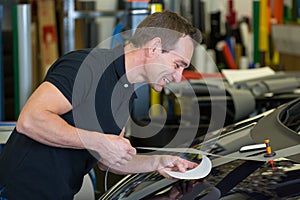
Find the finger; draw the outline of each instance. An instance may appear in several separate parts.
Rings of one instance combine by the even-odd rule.
[[[127,152],[131,155],[136,155],[136,149],[133,147],[131,147]]]
[[[117,163],[119,164],[119,166],[125,165],[131,160],[133,159],[127,156],[126,157],[122,157]]]
[[[114,164],[116,167],[120,167],[122,165],[121,162],[117,162]]]
[[[128,139],[124,139],[126,143],[125,145],[126,145],[125,151],[130,154],[133,155],[137,154],[136,153],[136,149],[135,148],[131,146],[130,141]]]
[[[125,128],[124,126],[119,136],[122,137],[124,137],[125,133]]]
[[[132,160],[132,155],[131,154],[127,154],[125,155],[121,158],[127,162],[131,160]]]
[[[178,170],[181,172],[186,172],[187,167],[184,163],[180,162],[178,162],[177,165]]]
[[[188,160],[188,168],[194,168],[198,166],[200,164],[193,162],[189,162]]]
[[[191,169],[196,167],[197,166],[199,165],[197,163],[188,161],[184,159],[180,160],[182,161],[178,161],[181,162],[184,168],[187,169]]]
[[[122,165],[124,165],[128,163],[128,161],[129,163],[131,159],[132,161],[132,156],[131,158],[127,156],[128,157],[123,157],[118,163]]]
[[[131,154],[131,155],[135,155],[136,153],[136,149],[133,147],[131,145],[129,140],[125,138],[121,138],[121,137],[120,135],[121,141],[120,145],[122,145],[121,149],[125,152]]]

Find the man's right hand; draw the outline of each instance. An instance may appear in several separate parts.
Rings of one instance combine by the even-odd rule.
[[[128,139],[124,138],[122,132],[119,136],[110,134],[103,134],[102,136],[101,145],[97,151],[100,155],[102,160],[102,162],[106,163],[107,166],[111,166],[113,165],[120,166],[124,164],[125,164],[132,159],[132,156],[136,154],[136,148],[132,147]]]

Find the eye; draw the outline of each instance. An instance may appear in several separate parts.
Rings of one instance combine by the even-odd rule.
[[[176,62],[175,65],[175,69],[179,69],[180,68],[180,64],[179,66]]]

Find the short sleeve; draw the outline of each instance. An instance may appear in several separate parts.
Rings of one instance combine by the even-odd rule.
[[[79,69],[80,68],[82,63],[88,54],[90,50],[77,50],[79,51],[74,51],[67,54],[58,59],[49,69],[44,80],[45,81],[47,81],[51,83],[61,91],[63,95],[67,98],[70,103],[72,104],[72,93],[74,85],[75,80]]]

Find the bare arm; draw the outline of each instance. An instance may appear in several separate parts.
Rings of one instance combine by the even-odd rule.
[[[17,122],[16,127],[17,131],[24,134],[33,139],[47,145],[58,147],[93,150],[99,153],[104,160],[119,165],[131,159],[131,155],[135,154],[135,149],[130,144],[128,140],[120,136],[99,133],[97,132],[79,129],[70,125],[59,116],[71,110],[72,106],[68,100],[64,96],[54,85],[48,82],[43,82],[37,89],[28,100],[21,113]]]
[[[178,157],[177,156],[163,155],[135,155],[132,160],[121,166],[110,166],[104,161],[98,162],[98,167],[102,170],[106,170],[109,166],[109,170],[114,173],[119,174],[145,173],[155,171],[157,171],[167,178],[171,178],[163,171],[167,170],[185,172],[187,169],[196,167],[198,164],[186,160]]]

